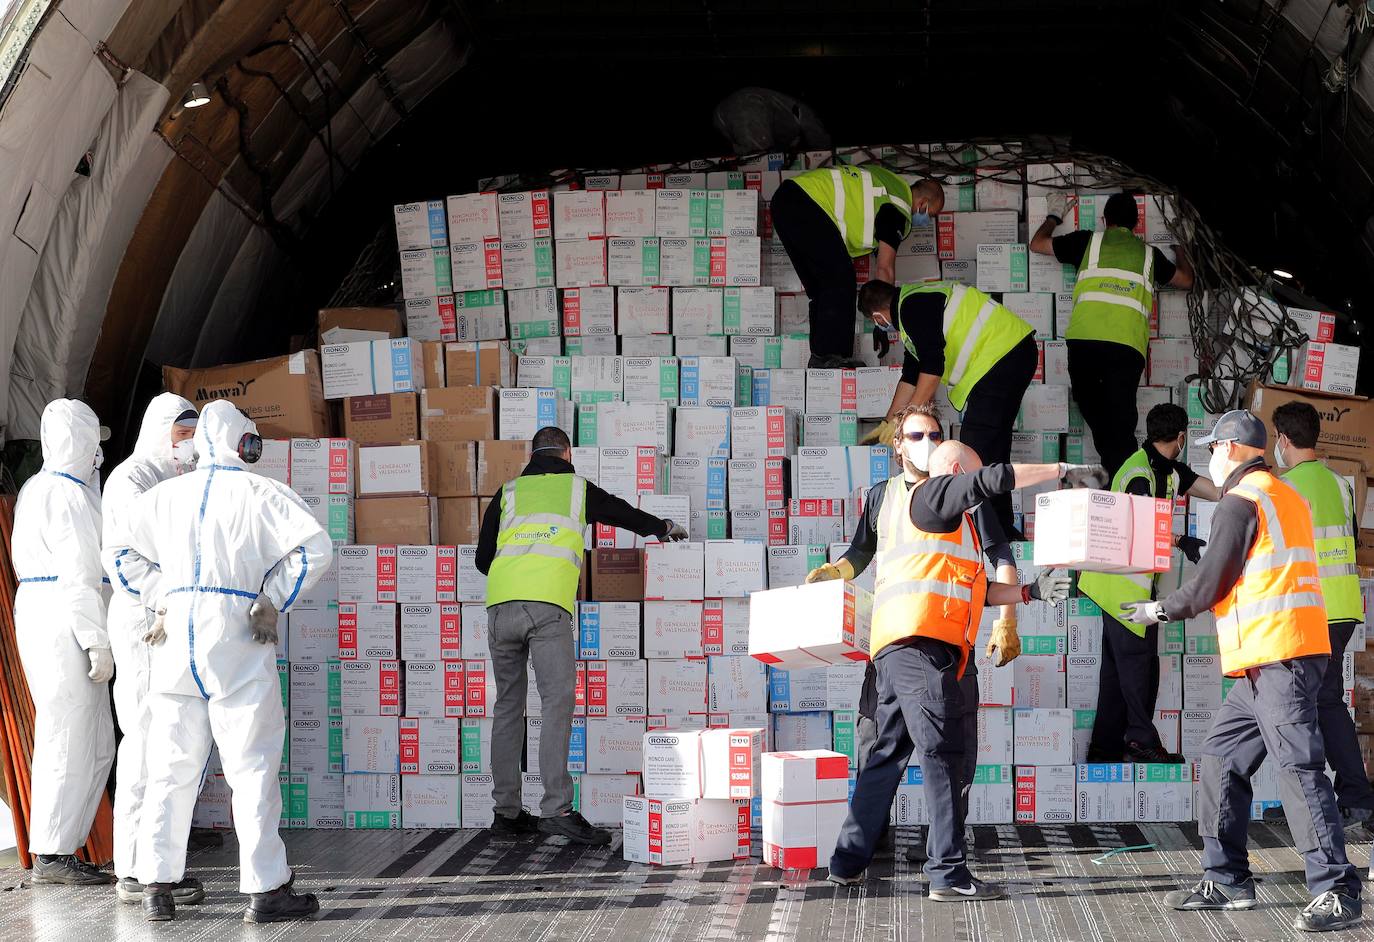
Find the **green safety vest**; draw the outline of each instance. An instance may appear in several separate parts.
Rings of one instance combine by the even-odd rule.
[[[970,391],[983,376],[1027,336],[1033,333],[1033,328],[1012,311],[976,288],[949,282],[904,285],[899,291],[895,320],[904,348],[918,360],[922,357],[901,325],[900,306],[910,296],[921,293],[944,295],[943,329],[945,340],[943,383],[948,386],[951,404],[958,410],[963,411]]]
[[[1284,473],[1281,477],[1304,497],[1311,509],[1319,574],[1329,622],[1342,621],[1364,621],[1364,610],[1355,558],[1355,535],[1353,529],[1353,495],[1347,482],[1320,461],[1313,460],[1302,462]],[[1333,652],[1333,656],[1339,656],[1342,652]]]
[[[487,607],[510,601],[538,601],[556,605],[574,613],[584,550],[586,480],[572,473],[553,474],[523,475],[505,484],[501,492],[500,526],[495,556],[488,572],[486,598]]]
[[[1118,226],[1093,233],[1089,247],[1080,263],[1066,339],[1108,341],[1129,346],[1145,357],[1149,339],[1150,319],[1153,302],[1154,250],[1132,233]]]
[[[1078,581],[1079,590],[1094,602],[1107,614],[1113,617],[1138,636],[1144,637],[1146,626],[1121,621],[1121,606],[1126,603],[1153,599],[1156,585],[1156,575],[1147,573],[1133,574],[1102,573],[1085,571],[1080,573]],[[1124,494],[1128,486],[1138,478],[1148,481],[1151,497],[1158,493],[1158,479],[1150,463],[1146,449],[1142,447],[1126,460],[1113,478],[1110,490]],[[1165,497],[1172,501],[1176,493],[1177,475],[1171,472],[1165,482]]]
[[[851,257],[868,256],[876,247],[874,224],[877,213],[885,205],[894,205],[906,219],[903,238],[909,233],[912,201],[911,188],[901,177],[878,165],[820,168],[803,172],[792,178],[826,213],[835,223]]]

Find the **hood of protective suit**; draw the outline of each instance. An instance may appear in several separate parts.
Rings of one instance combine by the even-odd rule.
[[[49,402],[41,416],[40,435],[44,470],[64,473],[85,481],[93,477],[95,456],[100,444],[100,426],[96,416],[89,406],[79,400],[60,399]]]
[[[184,397],[171,393],[162,393],[151,400],[144,414],[138,437],[130,457],[153,461],[165,467],[170,472],[173,467],[173,457],[171,443],[171,428],[177,417],[187,410],[194,410],[194,405]]]
[[[207,405],[201,412],[194,439],[201,467],[213,464],[246,468],[247,466],[238,455],[238,444],[244,434],[257,434],[257,426],[228,400],[217,400]]]

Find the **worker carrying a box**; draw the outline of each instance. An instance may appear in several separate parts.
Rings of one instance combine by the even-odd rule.
[[[1263,423],[1248,411],[1231,410],[1220,417],[1211,433],[1197,442],[1210,448],[1209,474],[1222,493],[1212,521],[1210,547],[1192,579],[1160,601],[1138,600],[1122,607],[1128,621],[1146,625],[1190,618],[1210,608],[1215,614],[1222,671],[1235,679],[1203,745],[1197,803],[1204,875],[1193,887],[1168,893],[1165,903],[1179,910],[1248,910],[1258,903],[1246,847],[1252,793],[1250,781],[1267,756],[1277,768],[1284,808],[1298,850],[1305,857],[1307,886],[1314,898],[1292,923],[1303,931],[1337,930],[1360,920],[1360,877],[1347,859],[1342,824],[1333,788],[1324,773],[1325,758],[1317,707],[1331,649],[1310,509],[1298,491],[1272,473],[1264,458],[1268,438]]]
[[[769,204],[773,227],[800,279],[809,300],[811,368],[849,368],[864,365],[854,358],[854,316],[858,286],[853,260],[878,252],[873,276],[888,283],[895,282],[896,251],[913,226],[933,226],[933,218],[944,206],[943,188],[929,179],[911,187],[897,174],[875,163],[858,166],[839,166],[809,170],[781,183]]]
[[[1316,554],[1325,605],[1331,653],[1317,698],[1317,718],[1325,748],[1326,763],[1335,773],[1334,789],[1344,819],[1359,819],[1369,831],[1374,820],[1374,793],[1366,774],[1353,721],[1348,711],[1344,695],[1342,661],[1356,626],[1364,621],[1365,614],[1355,557],[1357,521],[1351,485],[1322,462],[1315,448],[1320,429],[1320,418],[1314,406],[1296,400],[1277,407],[1272,420],[1277,437],[1273,448],[1277,467],[1287,469],[1281,476],[1306,500],[1312,511]]]
[[[1137,424],[1136,391],[1144,369],[1155,289],[1158,285],[1186,289],[1193,285],[1193,270],[1181,246],[1177,247],[1177,263],[1172,262],[1157,248],[1146,244],[1134,234],[1140,210],[1132,194],[1115,193],[1106,201],[1101,228],[1097,232],[1081,230],[1059,236],[1052,235],[1068,215],[1070,196],[1056,192],[1047,197],[1047,217],[1030,240],[1030,250],[1078,268],[1069,325],[1062,335],[1067,341],[1068,369],[1072,395],[1092,435],[1094,445],[1109,473],[1114,474],[1136,448],[1134,433]]]
[[[1153,721],[1159,685],[1158,626],[1121,621],[1122,604],[1144,597],[1155,597],[1158,579],[1155,573],[1121,574],[1084,571],[1079,576],[1079,590],[1102,609],[1103,634],[1098,701],[1087,759],[1091,763],[1182,763],[1183,756],[1166,751]],[[1165,402],[1154,406],[1146,416],[1147,442],[1122,465],[1113,478],[1111,491],[1172,501],[1177,494],[1216,501],[1219,495],[1214,485],[1177,460],[1184,447],[1189,415],[1181,406]],[[1198,563],[1205,541],[1181,534],[1173,542],[1191,562]]]
[[[497,692],[492,735],[493,830],[508,835],[543,833],[563,836],[576,843],[603,845],[611,841],[610,831],[592,826],[573,807],[573,784],[567,768],[575,694],[576,634],[573,620],[584,553],[584,531],[589,524],[608,524],[662,540],[686,540],[688,531],[680,524],[641,511],[575,474],[570,440],[564,430],[548,425],[536,431],[531,444],[531,459],[519,476],[504,485],[483,516],[475,557],[476,568],[487,576],[488,636]],[[544,789],[539,819],[522,809],[520,764],[524,739],[528,665],[532,659],[540,695],[542,726],[538,756]]]
[[[18,580],[14,611],[16,642],[34,705],[28,848],[33,855],[32,882],[75,885],[109,885],[110,875],[74,857],[91,830],[116,750],[107,686],[115,667],[107,631],[100,559],[101,503],[97,474],[102,458],[102,430],[92,409],[78,400],[59,399],[46,404],[40,423],[43,467],[23,484],[16,505],[10,557]]]
[[[876,709],[877,741],[858,779],[827,879],[843,886],[860,883],[886,826],[890,808],[914,748],[918,749],[930,819],[925,870],[931,884],[930,899],[949,902],[1000,899],[1001,889],[973,878],[965,860],[964,821],[967,735],[963,726],[967,709],[962,685],[985,603],[1006,606],[1040,598],[1054,602],[1068,597],[1068,580],[1064,572],[1043,571],[1034,584],[1025,587],[987,580],[972,511],[993,494],[1067,477],[1073,484],[1096,469],[1056,464],[982,466],[977,454],[960,442],[944,442],[930,456],[930,478],[906,494],[888,493],[880,522],[870,651],[875,665],[878,700]]]
[[[991,465],[1009,462],[1015,422],[1025,394],[1033,380],[1039,356],[1031,325],[978,289],[948,281],[903,286],[899,291],[891,282],[874,279],[865,284],[859,294],[859,309],[885,331],[896,327],[905,350],[901,376],[885,419],[863,442],[885,442],[892,436],[894,416],[909,404],[931,402],[941,382],[948,386],[951,405],[962,413],[960,439]],[[1005,533],[1019,540],[1013,521],[1010,494],[997,494],[990,502]]]
[[[304,502],[285,485],[247,470],[261,455],[262,441],[253,423],[225,399],[204,407],[194,437],[198,468],[155,486],[139,498],[128,523],[126,564],[141,577],[130,586],[157,615],[145,639],[152,644],[147,739],[158,747],[146,750],[147,782],[137,848],[137,881],[144,884],[143,909],[148,921],[170,921],[176,912],[172,892],[184,877],[189,822],[212,744],[218,748],[225,778],[233,793],[234,826],[240,845],[240,891],[251,895],[245,922],[274,922],[311,915],[319,909],[314,894],[296,894],[279,829],[282,796],[277,778],[286,726],[276,659],[277,619],[320,579],[332,563],[333,543]]]

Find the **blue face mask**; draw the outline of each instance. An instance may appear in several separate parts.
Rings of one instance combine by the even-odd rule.
[[[932,220],[928,210],[918,210],[913,213],[912,218],[912,225],[915,227],[928,227],[932,224]]]

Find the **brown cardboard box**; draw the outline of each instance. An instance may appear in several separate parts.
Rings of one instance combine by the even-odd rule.
[[[1367,472],[1374,471],[1374,400],[1343,396],[1312,391],[1252,384],[1246,398],[1246,407],[1271,428],[1274,409],[1292,400],[1310,403],[1319,413],[1321,424],[1317,447],[1319,452],[1329,457],[1350,459],[1361,464]]]
[[[476,469],[477,476],[476,493],[485,496],[495,496],[505,483],[519,476],[531,458],[531,444],[527,441],[498,441],[478,441]]]
[[[421,342],[421,356],[424,380],[421,388],[440,388],[446,385],[445,346],[442,342]]]
[[[319,337],[321,343],[342,343],[378,339],[404,337],[400,313],[396,307],[344,307],[323,309],[318,312]]]
[[[419,439],[418,398],[417,393],[395,393],[367,396],[348,397],[343,403],[344,435],[358,444],[402,441]]]
[[[1360,529],[1357,534],[1356,565],[1363,567],[1374,567],[1374,530]]]
[[[638,549],[618,549],[596,548],[591,551],[591,599],[597,601],[642,601],[644,596],[643,551]]]
[[[476,484],[476,458],[479,444],[472,442],[431,442],[430,453],[433,458],[432,493],[441,498],[473,497],[477,495]],[[441,529],[442,525],[442,510],[441,506]]]
[[[328,414],[324,398],[318,354],[315,350],[305,350],[290,356],[191,370],[163,366],[163,380],[166,390],[183,396],[199,408],[216,399],[227,399],[253,420],[263,438],[318,438],[330,435]]]
[[[481,520],[477,497],[450,497],[438,499],[438,532],[437,541],[439,545],[464,545],[477,543]]]
[[[1333,457],[1326,460],[1327,466],[1335,473],[1352,481],[1354,486],[1354,508],[1356,520],[1360,518],[1367,497],[1367,481],[1364,467],[1362,462]],[[1271,429],[1270,433],[1271,439],[1276,438],[1276,434]]]
[[[496,424],[495,389],[487,386],[461,386],[422,390],[420,396],[421,437],[429,441],[478,441],[495,438]]]
[[[434,533],[437,528],[437,501],[430,497],[412,496],[408,497],[370,497],[357,499],[354,504],[355,522],[355,541],[360,544],[429,545],[434,544]]]
[[[445,345],[445,353],[447,384],[451,386],[480,385],[515,386],[517,358],[506,341],[482,341],[478,342],[450,342]]]
[[[435,462],[431,444],[420,440],[361,444],[357,446],[356,465],[356,492],[358,497],[404,496],[411,495],[434,495],[434,466]]]

